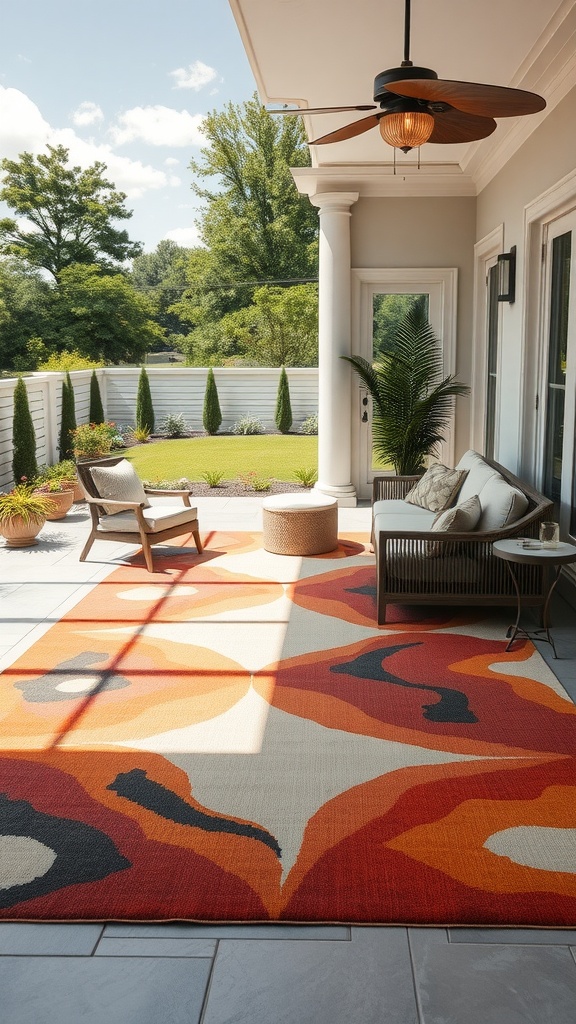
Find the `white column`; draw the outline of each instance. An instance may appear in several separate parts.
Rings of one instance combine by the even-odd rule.
[[[312,195],[309,200],[319,208],[320,227],[319,250],[319,387],[318,424],[318,480],[316,487],[319,491],[337,498],[340,506],[356,506],[356,493],[351,481],[351,367],[340,356],[351,354],[351,266],[350,233],[351,205],[359,199],[359,194],[345,191]]]

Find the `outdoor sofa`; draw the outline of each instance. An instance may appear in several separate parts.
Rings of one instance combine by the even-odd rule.
[[[523,482],[502,466],[470,450],[462,458],[454,470],[439,468],[457,476],[447,509],[423,508],[422,503],[429,504],[425,483],[433,467],[423,477],[377,476],[373,482],[372,537],[376,562],[377,621],[380,625],[386,622],[388,605],[438,604],[443,605],[516,605],[516,594],[507,564],[492,554],[493,541],[514,537],[538,537],[540,521],[553,518],[553,503],[529,485]],[[524,605],[540,605],[544,597],[545,582],[542,567],[533,565],[518,565],[515,569]],[[417,485],[421,489],[420,504],[414,504],[414,489]]]

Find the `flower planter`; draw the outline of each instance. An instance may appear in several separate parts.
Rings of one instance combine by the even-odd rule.
[[[56,506],[54,510],[46,515],[46,519],[52,521],[64,518],[67,513],[71,508],[74,500],[74,491],[71,487],[70,489],[56,492],[52,491],[48,495],[50,499]]]
[[[45,517],[29,519],[27,522],[22,517],[16,516],[10,520],[0,524],[0,535],[4,536],[7,546],[12,547],[23,547],[36,545],[38,543],[36,539],[37,535],[45,524]]]

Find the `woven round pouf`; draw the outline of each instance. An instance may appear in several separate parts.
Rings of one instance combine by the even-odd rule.
[[[309,555],[325,553],[334,550],[338,544],[338,510],[337,499],[311,492],[306,494],[292,493],[273,495],[263,501],[263,547],[270,552],[289,555]]]

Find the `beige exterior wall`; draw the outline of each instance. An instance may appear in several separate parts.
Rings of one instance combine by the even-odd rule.
[[[476,224],[476,201],[475,197],[403,198],[362,198],[352,208],[351,240],[352,244],[352,266],[356,268],[397,268],[456,267],[458,271],[457,375],[465,383],[471,383],[471,349],[473,293],[474,248]],[[469,447],[471,398],[458,400],[455,437],[456,458]]]
[[[477,199],[477,220],[476,237],[479,241],[500,225],[503,229],[505,251],[513,245],[517,246],[516,302],[512,305],[501,304],[501,362],[502,398],[500,409],[500,439],[496,458],[505,464],[530,474],[535,455],[530,451],[529,437],[534,432],[536,384],[532,385],[526,368],[534,358],[535,337],[540,295],[532,295],[529,307],[526,287],[527,273],[538,269],[528,266],[526,247],[526,207],[576,169],[576,98],[574,89],[543,122],[500,172],[480,193]],[[539,253],[532,257],[539,262]],[[535,290],[541,291],[538,282]]]

